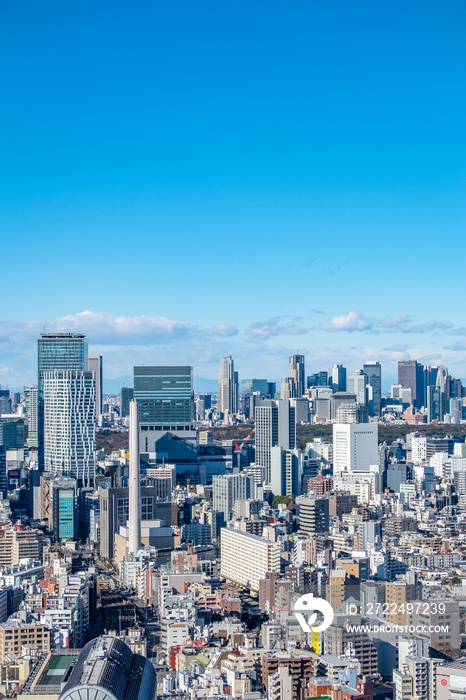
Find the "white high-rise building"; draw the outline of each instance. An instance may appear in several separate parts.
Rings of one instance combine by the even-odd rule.
[[[34,385],[35,386],[25,386],[24,389],[26,409],[26,415],[28,426],[28,447],[38,447],[38,387]]]
[[[233,473],[235,474],[214,475],[212,480],[213,490],[213,509],[218,512],[222,512],[226,522],[230,519],[232,515],[234,506],[236,500],[252,498],[253,492],[253,479],[249,476],[243,473]]]
[[[239,394],[238,377],[238,373],[234,371],[234,362],[231,356],[224,356],[221,362],[218,378],[218,390],[217,403],[218,411],[224,415],[230,415],[238,412],[238,400]]]
[[[356,395],[356,402],[365,406],[367,402],[367,394],[368,378],[366,374],[361,370],[356,370],[353,375],[348,376],[348,392],[352,394]]]
[[[78,480],[78,486],[93,486],[95,475],[96,427],[96,395],[95,376],[92,371],[72,370],[56,370],[43,373],[44,426],[44,458],[45,470],[54,473],[60,473]]]
[[[274,496],[299,495],[301,491],[300,486],[302,470],[302,455],[297,449],[291,450],[285,450],[279,446],[275,446],[271,448],[271,486]]]
[[[255,430],[256,464],[264,468],[266,484],[271,484],[271,450],[273,446],[278,446],[285,450],[294,450],[296,446],[296,414],[295,407],[285,400],[273,401],[266,400],[256,407],[255,416]]]
[[[350,423],[346,424],[333,424],[333,470],[335,476],[341,472],[345,471],[360,470],[369,470],[370,465],[378,464],[378,427],[376,423]]]

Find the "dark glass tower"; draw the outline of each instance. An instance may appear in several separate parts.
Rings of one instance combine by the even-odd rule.
[[[363,370],[368,378],[368,384],[372,390],[371,392],[372,396],[368,403],[369,413],[370,416],[381,416],[381,366],[379,362],[375,361],[368,361],[363,366]]]

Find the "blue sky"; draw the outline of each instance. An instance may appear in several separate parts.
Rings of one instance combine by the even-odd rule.
[[[0,383],[16,386],[35,379],[35,340],[40,329],[83,330],[93,350],[104,353],[107,378],[130,374],[133,363],[191,363],[197,375],[215,378],[222,354],[233,354],[241,376],[266,376],[272,380],[286,374],[288,353],[304,351],[310,373],[342,360],[353,371],[366,359],[381,359],[386,384],[394,378],[397,360],[403,355],[434,364],[445,361],[454,375],[466,378],[466,322],[463,317],[466,146],[464,85],[466,10],[465,2],[274,2],[180,1],[16,2],[0,7],[1,112],[0,217],[2,276],[0,327]]]

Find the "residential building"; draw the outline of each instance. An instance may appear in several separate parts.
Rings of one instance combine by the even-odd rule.
[[[24,392],[25,400],[26,418],[28,429],[28,436],[27,441],[28,447],[37,448],[38,444],[38,388],[35,384],[34,386],[24,386]]]
[[[93,372],[77,370],[57,370],[53,371],[45,371],[42,376],[44,419],[44,464],[46,471],[71,477],[77,480],[79,486],[93,486],[95,477],[96,429],[96,396],[95,377]]]
[[[221,577],[257,592],[259,591],[259,581],[265,578],[268,572],[280,573],[280,545],[252,534],[224,527],[221,531]]]

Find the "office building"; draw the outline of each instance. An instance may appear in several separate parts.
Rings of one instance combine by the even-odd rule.
[[[280,545],[252,534],[228,528],[223,528],[220,533],[221,537],[221,577],[258,593],[260,580],[265,579],[268,572],[280,573]]]
[[[101,354],[90,354],[88,358],[88,367],[89,371],[93,371],[95,375],[96,391],[96,416],[99,417],[103,412],[103,358]]]
[[[371,389],[371,395],[368,403],[369,413],[370,416],[381,416],[381,389],[382,385],[381,374],[381,366],[379,362],[375,361],[366,361],[363,366],[364,373],[367,377],[368,385]]]
[[[114,554],[114,534],[119,532],[120,527],[126,526],[129,518],[129,491],[128,487],[119,488],[99,489],[100,503],[100,552],[102,557],[113,558]],[[172,525],[172,502],[159,503],[156,488],[151,486],[141,486],[141,521],[161,519],[168,525]]]
[[[421,408],[424,401],[424,371],[423,366],[413,359],[409,360],[400,360],[398,363],[398,384],[400,384],[404,387],[408,387],[412,389],[413,405],[417,408]]]
[[[156,676],[154,668],[151,662],[143,656],[132,652],[129,646],[119,638],[112,636],[101,636],[87,643],[80,653],[69,679],[64,687],[60,696],[60,700],[124,700],[153,700],[156,692]]]
[[[238,383],[238,373],[234,371],[234,362],[231,356],[224,356],[221,362],[218,378],[217,408],[220,414],[225,417],[229,415],[236,414],[238,410],[239,388]]]
[[[328,386],[328,371],[321,371],[308,376],[306,383],[308,389],[312,387],[319,386]]]
[[[331,386],[334,392],[346,392],[347,388],[347,373],[346,369],[343,365],[339,364],[334,364],[329,368],[328,373],[328,385]]]
[[[134,394],[133,388],[131,387],[122,386],[120,390],[120,418],[124,418],[129,416],[129,406],[130,402],[133,398]]]
[[[369,470],[370,465],[374,465],[378,464],[378,428],[376,423],[351,423],[347,424],[333,424],[333,453],[334,477],[342,471],[365,470]]]
[[[213,509],[217,512],[222,512],[226,522],[232,517],[234,506],[236,500],[253,498],[253,479],[242,472],[233,474],[213,475],[212,479],[213,487]]]
[[[42,383],[44,418],[44,464],[46,471],[71,477],[77,479],[79,486],[92,486],[95,478],[96,426],[95,399],[95,378],[93,372],[74,370],[57,370],[44,372],[41,379]]]
[[[53,533],[56,540],[73,540],[77,535],[78,524],[76,483],[75,479],[64,477],[60,477],[50,480],[49,493],[49,526]]]
[[[197,431],[193,428],[194,412],[194,402],[192,366],[136,366],[134,370],[134,399],[138,402],[140,452],[150,456],[153,461],[171,460],[171,455],[167,452],[166,443],[163,439],[168,434],[173,435],[175,441],[179,439],[190,442],[194,447],[194,453],[197,439]],[[160,449],[163,443],[165,448]]]
[[[430,424],[433,420],[442,421],[444,416],[443,407],[443,398],[442,393],[440,387],[436,386],[429,386],[427,389],[427,419]]]
[[[266,400],[256,407],[255,420],[255,428],[256,464],[264,469],[266,483],[271,484],[271,450],[273,446],[278,446],[285,450],[294,450],[296,446],[296,419],[295,408],[287,401],[274,401]]]
[[[321,533],[329,532],[329,500],[324,497],[319,497],[308,494],[298,497],[296,500],[297,515],[299,520],[299,533],[307,535]]]
[[[296,396],[296,387],[294,381],[291,377],[285,377],[281,379],[280,399],[283,400],[288,401],[292,398]]]
[[[361,370],[356,370],[353,374],[348,377],[348,392],[356,396],[356,402],[362,405],[367,405],[368,393],[367,389],[368,383],[368,378],[366,374]]]
[[[34,385],[35,386],[25,386],[24,389],[25,403],[26,417],[28,429],[27,445],[31,448],[38,447],[38,387]]]
[[[87,370],[88,362],[87,343],[83,334],[73,333],[42,333],[38,341],[38,437],[39,459],[39,468],[44,469],[44,427],[45,413],[43,387],[45,373],[57,370],[77,370],[82,371]]]
[[[268,395],[269,388],[269,384],[267,379],[254,379],[243,379],[241,383],[243,395],[248,393],[251,394],[258,392],[265,397]]]
[[[285,450],[278,445],[271,448],[271,487],[272,491],[275,496],[298,495],[301,491],[300,485],[301,457],[299,450]]]
[[[300,398],[304,395],[306,387],[305,374],[305,360],[304,355],[295,354],[289,356],[289,369],[288,376],[292,379],[294,390],[294,394],[288,398]]]
[[[25,442],[25,430],[24,419],[16,414],[4,414],[0,416],[0,446],[5,448],[7,450],[18,450],[23,449]]]

